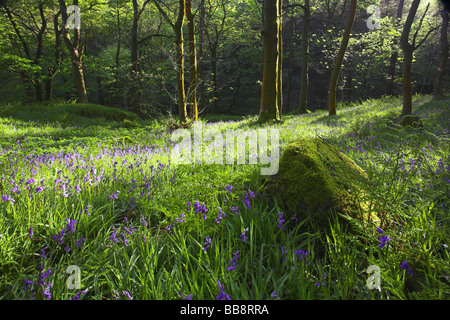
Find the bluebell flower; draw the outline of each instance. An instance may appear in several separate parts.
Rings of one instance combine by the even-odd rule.
[[[233,257],[231,261],[228,263],[232,266],[231,267],[227,267],[228,271],[234,270],[236,267],[238,262],[239,254],[238,256],[239,252],[239,249],[237,252],[233,253]]]
[[[122,292],[128,299],[129,300],[133,300],[133,296],[132,298],[130,294],[128,291],[122,291]]]
[[[148,225],[148,223],[146,221],[145,216],[141,216],[141,225],[144,225],[146,228]]]
[[[229,296],[230,295],[228,295],[224,292],[224,288],[221,284],[219,280],[218,279],[217,283],[220,290],[220,294],[215,298],[218,300],[231,300]]]
[[[282,255],[282,261],[285,261],[286,260],[285,253],[289,252],[287,251],[289,250],[285,250],[283,246],[281,247]]]
[[[224,216],[225,218],[225,214],[220,207],[218,207],[219,211],[219,213],[215,221],[218,224],[223,218]]]
[[[206,252],[208,248],[209,250],[211,243],[211,237],[207,237],[205,240],[204,246],[203,250]]]
[[[283,215],[282,212],[280,212],[276,215],[280,217],[278,219],[279,225],[278,223],[278,228],[283,231],[284,229],[283,223],[286,221],[283,219]]]
[[[81,239],[77,241],[76,242],[77,247],[80,247],[85,240],[84,236],[83,238],[82,236]]]
[[[406,270],[406,272],[410,275],[414,274],[413,273],[411,269],[411,267],[410,269],[407,261],[403,261],[400,265],[400,268],[404,270]]]
[[[300,261],[304,260],[309,267],[309,263],[306,259],[306,258],[309,254],[309,251],[304,251],[300,249],[298,250],[294,253],[298,256],[299,260]]]
[[[249,228],[245,228],[241,234],[240,235],[242,241],[244,242],[246,241],[246,237],[245,233],[249,230]]]
[[[384,236],[379,236],[379,240],[381,243],[379,245],[380,248],[383,248],[391,239],[386,235],[382,235]]]
[[[89,291],[87,290],[83,291],[77,292],[76,296],[70,298],[70,300],[79,300],[81,294],[83,294],[83,295],[87,293]]]

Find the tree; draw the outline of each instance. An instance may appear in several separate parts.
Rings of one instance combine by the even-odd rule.
[[[180,122],[183,124],[187,122],[187,113],[185,92],[184,79],[184,48],[183,27],[186,8],[185,0],[179,0],[178,11],[178,16],[174,24],[169,17],[166,12],[161,6],[157,0],[153,0],[155,5],[166,21],[172,28],[175,34],[176,59],[177,77],[176,81],[177,85],[177,93],[179,114]]]
[[[190,109],[190,115],[194,120],[198,120],[197,94],[197,55],[196,50],[195,31],[194,16],[192,10],[192,0],[186,0],[186,14],[188,29],[189,56],[190,68],[189,67],[190,78],[190,83],[188,91],[188,97]]]
[[[44,36],[47,31],[47,19],[44,13],[44,7],[45,3],[40,0],[37,3],[37,8],[33,8],[38,10],[38,14],[40,19],[40,25],[39,27],[34,18],[35,13],[30,10],[32,7],[27,7],[30,16],[24,17],[27,21],[33,20],[35,23],[26,24],[15,20],[24,16],[26,11],[22,12],[18,10],[23,8],[16,8],[18,12],[14,12],[14,9],[11,9],[6,2],[2,3],[3,8],[19,42],[20,42],[25,58],[29,60],[35,68],[33,68],[28,72],[21,71],[24,80],[31,82],[35,90],[35,99],[38,101],[43,101],[42,86],[43,71],[40,65],[41,59],[43,55],[44,43]],[[26,29],[31,31],[34,35],[36,39],[36,47],[33,54],[32,43],[27,42],[27,34],[24,34],[23,29],[20,24],[25,26]]]
[[[400,40],[401,48],[404,56],[403,61],[403,73],[402,86],[403,102],[402,115],[408,115],[412,113],[412,79],[411,75],[414,51],[419,47],[436,28],[431,28],[426,35],[420,42],[416,44],[417,37],[420,30],[426,14],[429,8],[429,2],[421,18],[411,43],[409,41],[410,31],[420,3],[420,0],[413,0],[407,18],[405,22]]]
[[[74,35],[73,40],[71,39],[68,24],[67,25],[68,19],[67,7],[64,0],[58,0],[62,19],[62,32],[64,41],[69,52],[70,53],[71,61],[77,94],[79,104],[80,103],[86,103],[88,102],[83,71],[82,60],[83,55],[85,46],[85,41],[81,41],[80,29],[75,27],[74,31]],[[74,5],[78,7],[78,0],[74,0]]]
[[[281,50],[280,46],[281,28],[279,25],[281,22],[281,12],[282,0],[264,0],[264,15],[263,32],[262,30],[264,52],[263,76],[259,121],[277,120],[281,120],[281,110],[282,106],[280,105],[281,85]]]
[[[390,61],[388,73],[388,80],[387,95],[391,95],[393,91],[394,87],[396,64],[398,57],[398,51],[394,50],[390,58]],[[403,13],[404,1],[405,0],[399,0],[399,1],[397,9],[396,20],[395,25],[396,29],[400,28],[401,21]],[[394,40],[394,45],[397,45],[398,41],[397,37],[395,37]]]
[[[336,96],[337,84],[339,75],[344,57],[348,44],[350,36],[351,31],[355,20],[356,14],[357,4],[357,0],[352,0],[351,3],[350,10],[346,26],[340,48],[338,53],[336,59],[331,77],[329,89],[328,105],[329,115],[336,115]]]
[[[438,97],[439,97],[444,95],[443,88],[443,78],[446,72],[446,68],[447,64],[449,48],[448,35],[447,31],[449,23],[449,13],[445,8],[441,10],[442,24],[440,36],[441,53],[439,62],[434,83],[433,94]]]
[[[309,25],[311,17],[311,13],[310,2],[309,0],[305,0],[302,36],[302,63],[301,80],[300,101],[299,112],[302,114],[306,113],[307,104],[308,96],[309,83],[308,72],[309,48]]]
[[[132,0],[133,8],[133,18],[131,30],[131,56],[131,70],[132,86],[131,95],[132,99],[131,106],[131,110],[139,112],[139,106],[141,102],[141,94],[139,76],[138,46],[139,42],[138,37],[138,29],[139,21],[144,11],[146,6],[151,0],[146,0],[142,5],[142,7],[139,6],[138,0]],[[121,22],[118,22],[119,27]]]

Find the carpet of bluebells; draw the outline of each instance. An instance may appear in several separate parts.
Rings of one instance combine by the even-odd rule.
[[[388,97],[339,108],[337,116],[330,118],[324,110],[302,115],[286,115],[282,123],[257,124],[255,116],[233,121],[204,122],[220,130],[233,129],[278,128],[280,133],[280,151],[295,138],[319,135],[351,158],[367,172],[370,178],[370,191],[366,195],[370,210],[379,216],[377,223],[350,222],[356,231],[348,232],[330,215],[331,232],[326,234],[316,228],[313,221],[298,221],[285,215],[281,206],[264,201],[257,192],[261,181],[259,165],[175,165],[170,162],[171,140],[166,120],[134,120],[134,127],[126,127],[120,122],[72,117],[54,105],[23,108],[13,105],[0,107],[0,299],[220,299],[446,299],[450,297],[449,221],[450,161],[449,100],[436,100],[428,96],[416,96],[413,109],[422,119],[423,126],[402,128],[390,122],[400,113],[400,99]],[[381,288],[369,287],[367,267],[373,265],[380,269]],[[76,266],[80,273],[74,278],[68,266]]]

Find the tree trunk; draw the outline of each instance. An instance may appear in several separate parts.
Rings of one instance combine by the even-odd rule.
[[[138,25],[140,17],[140,9],[137,0],[132,0],[133,8],[133,18],[131,30],[131,45],[130,49],[131,69],[131,106],[132,111],[138,112],[141,101],[140,84],[139,77],[138,54]]]
[[[197,94],[197,61],[196,50],[195,33],[194,16],[192,12],[192,5],[191,0],[186,0],[186,15],[188,27],[189,56],[190,66],[190,83],[189,87],[188,94],[190,109],[190,115],[195,121],[198,120]]]
[[[62,54],[61,41],[61,34],[62,32],[58,25],[59,25],[58,18],[59,20],[60,11],[53,18],[53,24],[55,35],[55,46],[54,65],[48,68],[48,77],[45,83],[45,100],[48,101],[52,98],[52,88],[53,80],[60,68]]]
[[[175,36],[175,42],[177,55],[176,59],[177,67],[177,87],[178,103],[180,122],[182,123],[186,123],[187,119],[186,100],[185,96],[184,77],[184,51],[183,47],[184,43],[183,36],[183,27],[185,12],[185,0],[179,0],[179,8],[178,17],[176,22],[174,26]]]
[[[305,114],[307,109],[307,105],[309,82],[308,74],[309,56],[309,30],[310,14],[311,16],[310,9],[310,0],[305,0],[304,11],[304,17],[302,35],[302,59],[301,84],[300,103],[299,110],[300,114]]]
[[[293,110],[292,103],[293,81],[294,70],[295,66],[294,49],[294,41],[295,25],[295,21],[294,16],[295,15],[291,14],[289,25],[289,31],[290,29],[289,36],[289,57],[288,55],[289,63],[289,70],[288,75],[286,101],[287,99],[286,108],[286,112],[289,112]]]
[[[120,54],[122,39],[122,31],[120,17],[120,10],[118,6],[116,9],[117,21],[117,25],[118,35],[115,56],[114,82],[112,89],[110,93],[110,105],[111,107],[116,104],[117,96],[117,89],[119,78],[120,58]]]
[[[442,19],[443,21],[441,29],[440,39],[441,49],[441,54],[439,63],[434,83],[433,94],[438,97],[444,96],[443,87],[443,78],[446,72],[446,68],[448,57],[449,47],[448,36],[447,31],[449,23],[449,15],[446,9],[443,9],[441,12]]]
[[[278,25],[278,51],[277,74],[277,104],[279,112],[279,117],[281,120],[282,114],[283,104],[283,100],[282,87],[283,89],[282,80],[282,76],[283,56],[283,52],[282,29],[282,0],[278,0],[278,17],[277,21]]]
[[[217,78],[217,44],[218,46],[217,40],[210,45],[211,61],[211,81],[213,96],[213,114],[218,114],[218,101],[219,99],[218,95]]]
[[[391,54],[388,72],[388,83],[387,92],[386,90],[387,95],[392,95],[394,87],[396,64],[398,58],[398,54],[397,50],[393,50],[395,51]],[[402,17],[403,14],[404,0],[399,0],[398,8],[397,9],[396,22],[395,24],[396,28],[400,28],[400,24]],[[396,36],[394,39],[395,46],[398,42],[398,40]]]
[[[403,102],[402,115],[407,115],[412,113],[412,86],[411,75],[413,56],[414,48],[414,44],[409,44],[409,36],[412,24],[416,14],[418,7],[420,3],[420,0],[413,0],[412,4],[401,35],[400,44],[404,55],[403,68],[402,92],[403,96]]]
[[[329,89],[329,96],[328,103],[329,115],[336,115],[336,93],[338,80],[344,57],[348,44],[350,36],[351,31],[355,20],[356,14],[357,4],[357,0],[352,0],[351,3],[350,10],[348,18],[341,45],[336,59],[331,78]]]
[[[278,38],[280,34],[279,21],[278,17],[280,10],[279,11],[280,0],[264,0],[264,27],[262,33],[263,38],[264,54],[263,75],[261,99],[259,119],[262,121],[275,120],[280,120],[280,110],[278,94],[279,76],[279,69],[278,64],[280,61],[280,53],[279,46],[280,42]]]
[[[79,29],[75,29],[74,33],[74,37],[73,44],[70,37],[69,30],[67,26],[68,15],[67,14],[67,8],[64,0],[59,0],[61,14],[63,26],[62,25],[63,38],[71,57],[73,73],[74,74],[76,90],[79,103],[88,103],[88,101],[85,84],[82,65],[82,58],[84,46],[80,46],[80,38]],[[78,5],[78,0],[74,0],[74,5]]]
[[[197,62],[198,68],[197,72],[198,90],[198,102],[197,100],[198,109],[203,110],[205,105],[204,100],[205,85],[204,84],[204,64],[203,60],[204,46],[205,19],[205,0],[201,0],[198,8],[199,12],[199,26],[198,35],[199,39],[198,48],[198,64]]]

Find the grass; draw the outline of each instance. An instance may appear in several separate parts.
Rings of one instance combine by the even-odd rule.
[[[423,117],[423,128],[399,127],[389,122],[400,113],[401,100],[393,96],[349,106],[341,106],[336,117],[328,117],[325,111],[285,116],[282,123],[260,124],[255,117],[233,118],[214,116],[204,120],[206,126],[220,130],[271,127],[280,129],[280,150],[295,138],[320,135],[354,160],[368,173],[371,183],[370,194],[366,195],[372,210],[381,213],[383,234],[391,239],[381,248],[379,234],[372,225],[350,220],[356,232],[343,231],[334,216],[330,215],[331,233],[325,234],[310,221],[279,223],[283,207],[264,202],[256,192],[261,182],[259,165],[174,165],[169,162],[171,148],[170,133],[164,120],[140,120],[126,112],[99,106],[66,104],[38,105],[11,105],[0,108],[0,195],[0,299],[186,299],[207,300],[222,296],[234,299],[448,299],[450,294],[449,224],[450,146],[448,100],[436,100],[429,96],[415,96],[414,112]],[[372,264],[380,268],[381,290],[369,289],[367,268]],[[69,289],[67,268],[73,265],[80,267],[80,288]]]

